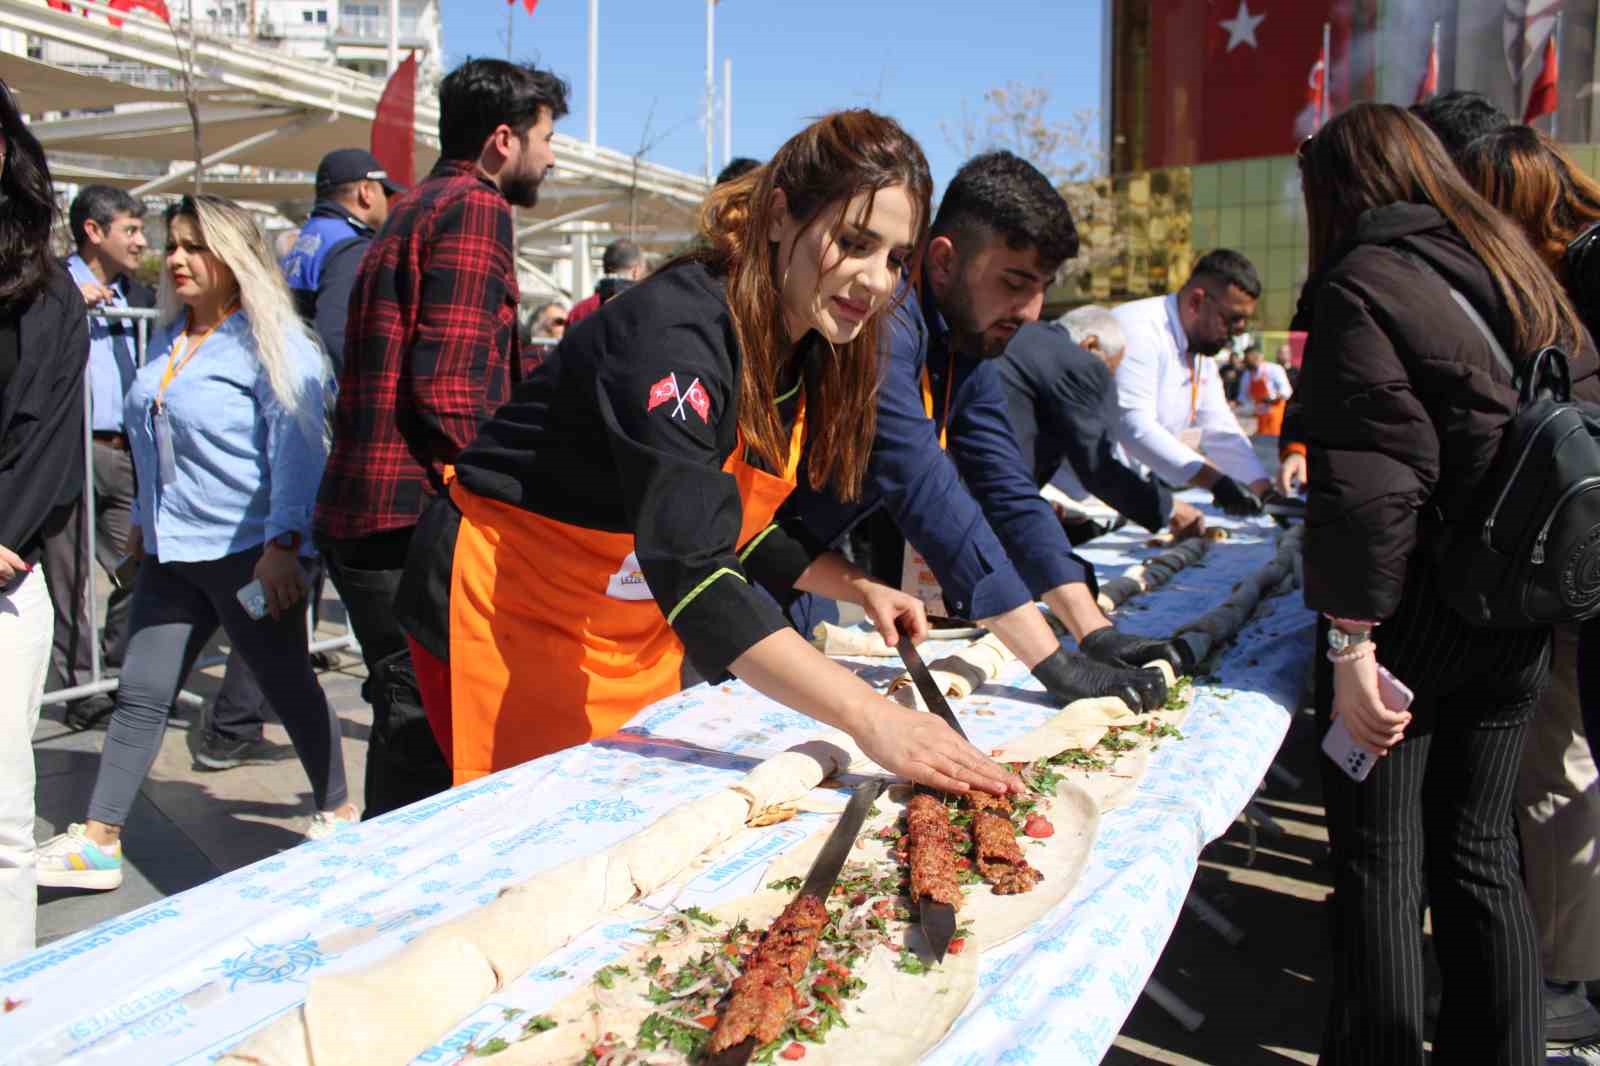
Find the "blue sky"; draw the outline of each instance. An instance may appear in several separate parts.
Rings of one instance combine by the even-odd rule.
[[[962,104],[978,115],[984,91],[1013,81],[1050,90],[1052,115],[1064,119],[1080,108],[1101,108],[1102,0],[1038,0],[1001,6],[974,0],[720,0],[715,18],[718,86],[724,56],[733,59],[733,153],[765,158],[811,117],[844,106],[873,106],[896,117],[920,140],[930,160],[937,189],[942,189],[962,160],[941,131],[941,121],[959,128]],[[598,133],[601,144],[632,153],[639,148],[648,117],[656,144],[646,158],[697,173],[703,169],[704,135],[701,123],[705,61],[704,0],[600,0]],[[553,68],[573,83],[573,110],[558,128],[581,139],[587,132],[587,0],[541,0],[534,15],[528,16],[519,2],[514,15],[513,55]],[[506,55],[507,5],[501,0],[441,0],[447,68],[468,55]],[[715,139],[717,167],[722,164],[720,117]]]

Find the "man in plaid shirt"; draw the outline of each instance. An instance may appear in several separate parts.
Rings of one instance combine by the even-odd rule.
[[[362,649],[369,676],[363,693],[374,709],[365,783],[366,817],[372,817],[450,787],[451,776],[423,715],[405,642],[392,608],[413,530],[430,497],[443,489],[443,469],[475,436],[479,423],[507,399],[521,371],[517,321],[518,294],[511,206],[534,207],[540,183],[554,164],[553,123],[567,112],[567,83],[550,72],[493,59],[471,59],[446,76],[439,89],[441,157],[429,176],[398,202],[363,257],[351,299],[333,437],[315,514],[315,535]]]

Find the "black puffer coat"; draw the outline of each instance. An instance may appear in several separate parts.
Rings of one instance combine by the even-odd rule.
[[[1434,207],[1395,203],[1366,212],[1358,222],[1356,238],[1317,281],[1303,372],[1301,424],[1310,453],[1304,598],[1309,607],[1340,617],[1383,620],[1396,611],[1410,566],[1427,564],[1416,552],[1429,529],[1423,518],[1435,508],[1448,518],[1466,515],[1499,445],[1502,429],[1516,410],[1516,393],[1484,337],[1453,301],[1441,276],[1473,303],[1515,362],[1524,355],[1513,343],[1510,312],[1483,264]],[[1575,397],[1600,403],[1600,364],[1586,335],[1570,358]]]

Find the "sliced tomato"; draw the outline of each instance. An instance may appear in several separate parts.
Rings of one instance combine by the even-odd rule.
[[[729,943],[724,946],[723,950],[724,954],[730,957],[737,958],[740,952],[737,944]]]
[[[1035,838],[1047,838],[1054,835],[1055,830],[1053,824],[1042,815],[1033,814],[1028,817],[1024,826],[1024,832],[1027,836]]]
[[[806,1049],[804,1045],[798,1042],[792,1042],[780,1052],[781,1057],[787,1060],[798,1060],[804,1058],[806,1054]]]
[[[894,904],[891,899],[886,898],[878,900],[874,905],[872,909],[874,914],[880,917],[892,917]]]
[[[858,892],[851,896],[850,901],[851,906],[858,906],[865,902],[869,898],[865,892]]]
[[[959,937],[951,940],[947,946],[947,952],[951,954],[960,954],[963,950],[965,946],[965,937]]]
[[[698,1024],[708,1029],[714,1029],[718,1020],[718,1016],[714,1013],[699,1016],[696,1020]]]
[[[955,864],[957,868],[964,869],[970,868],[972,864],[971,859],[964,857],[957,857]]]

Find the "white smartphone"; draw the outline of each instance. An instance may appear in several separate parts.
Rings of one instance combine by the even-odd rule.
[[[1349,732],[1342,718],[1335,718],[1322,744],[1322,749],[1352,780],[1363,782],[1377,761],[1376,755],[1357,744]],[[1377,668],[1380,698],[1386,708],[1397,711],[1406,710],[1415,698],[1413,692],[1380,664]]]
[[[236,597],[247,614],[254,620],[259,621],[267,615],[267,601],[263,586],[258,578],[237,591]]]

